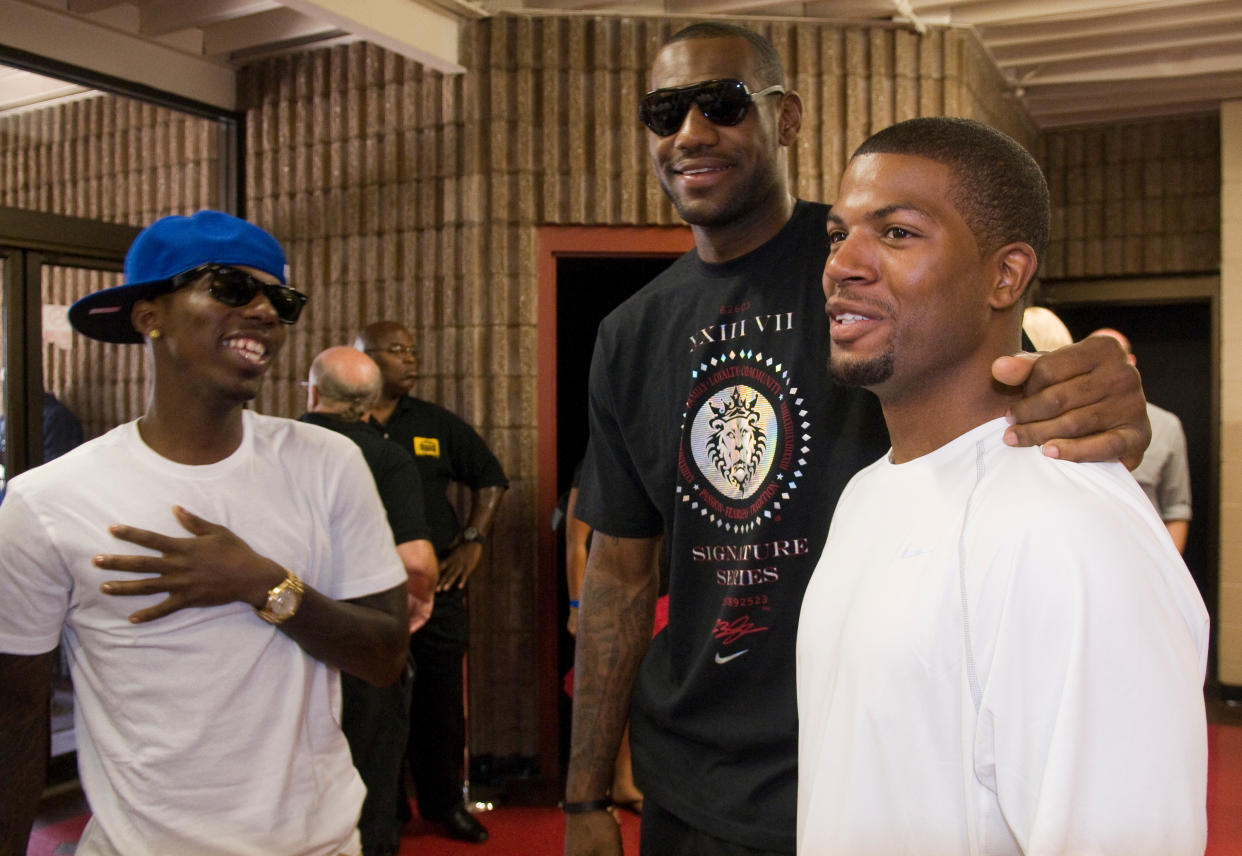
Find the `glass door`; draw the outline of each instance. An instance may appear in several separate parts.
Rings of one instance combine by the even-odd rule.
[[[0,209],[0,394],[1,502],[9,479],[60,455],[78,444],[138,415],[142,399],[141,388],[145,381],[141,350],[97,343],[73,333],[67,318],[68,307],[81,295],[122,283],[122,256],[137,230],[129,227],[105,227],[43,214]],[[51,703],[51,756],[55,758],[77,750],[73,724],[73,694],[66,663],[58,656]]]

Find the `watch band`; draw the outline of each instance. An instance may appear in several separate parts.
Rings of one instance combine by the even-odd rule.
[[[260,618],[273,625],[278,625],[293,617],[300,607],[304,588],[302,581],[293,572],[286,572],[287,576],[282,582],[268,591],[267,601],[264,607],[257,611]]]

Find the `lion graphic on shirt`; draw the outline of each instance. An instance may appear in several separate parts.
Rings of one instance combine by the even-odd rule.
[[[711,431],[707,439],[707,451],[709,459],[726,482],[740,493],[744,494],[758,471],[767,445],[767,437],[761,425],[763,418],[757,407],[759,397],[758,392],[748,398],[739,387],[734,387],[728,398],[708,402],[712,415],[708,423]]]

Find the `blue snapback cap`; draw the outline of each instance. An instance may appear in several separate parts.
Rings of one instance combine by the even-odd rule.
[[[79,333],[100,341],[119,343],[142,343],[143,337],[131,326],[130,315],[134,301],[153,297],[170,290],[172,277],[208,263],[247,266],[263,271],[286,283],[286,257],[280,245],[266,230],[221,211],[203,210],[191,216],[168,216],[157,220],[139,233],[127,253],[124,267],[125,283],[87,295],[74,303],[69,309],[69,321]]]

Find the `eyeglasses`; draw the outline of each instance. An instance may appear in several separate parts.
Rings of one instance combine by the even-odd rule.
[[[773,85],[752,93],[743,81],[734,79],[714,79],[709,81],[678,87],[657,89],[645,94],[640,102],[639,119],[652,131],[660,137],[671,136],[680,128],[692,104],[712,123],[721,126],[733,126],[739,124],[746,116],[749,106],[755,98],[770,94],[786,92],[781,85]]]
[[[383,348],[374,348],[366,349],[365,353],[386,353],[399,358],[407,356],[413,358],[417,358],[419,354],[418,346],[410,345],[406,345],[394,344]]]
[[[261,290],[271,304],[280,322],[289,325],[296,322],[309,299],[306,295],[288,286],[264,282],[246,272],[234,267],[218,264],[205,264],[172,277],[169,281],[174,291],[209,274],[211,278],[208,288],[209,296],[230,307],[236,308],[249,305]]]

